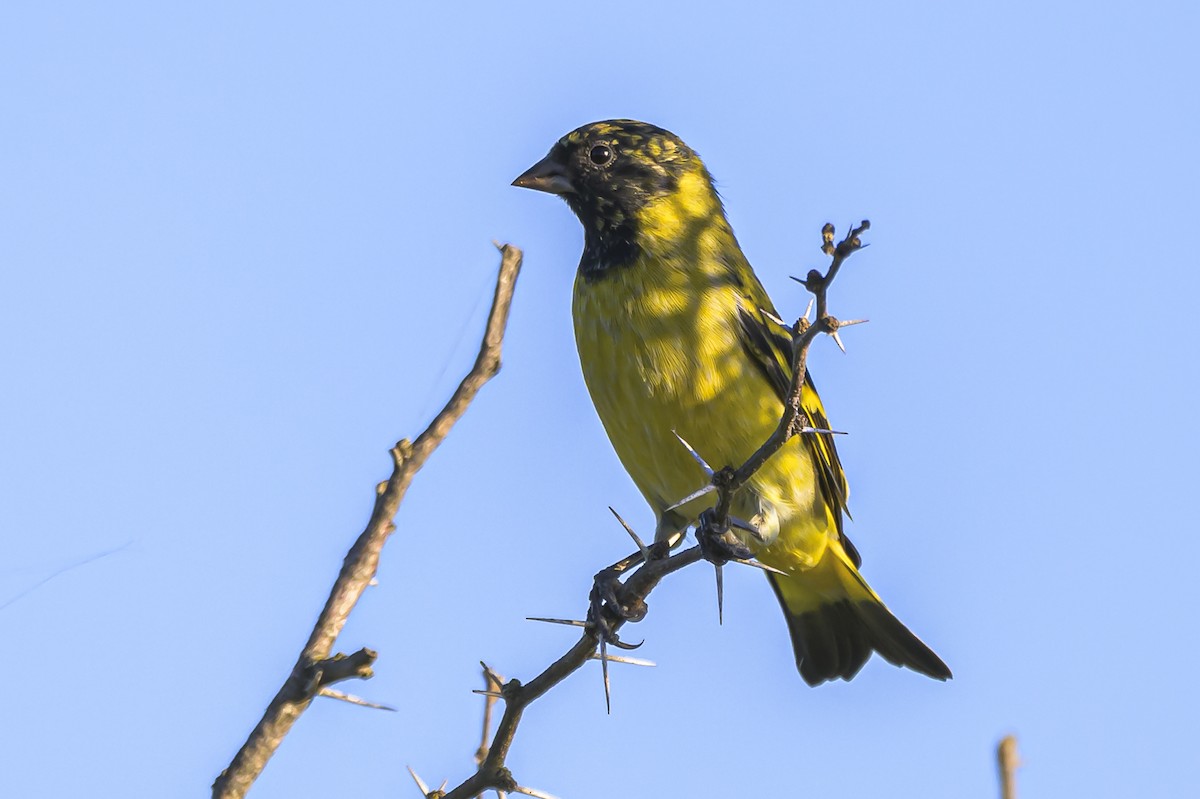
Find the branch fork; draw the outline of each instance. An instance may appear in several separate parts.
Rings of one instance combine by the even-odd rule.
[[[321,689],[339,682],[351,679],[370,679],[373,675],[372,666],[378,655],[375,651],[363,648],[350,655],[340,653],[315,663],[311,663],[300,669],[300,682],[303,687],[302,696],[298,698],[305,702],[320,693]]]

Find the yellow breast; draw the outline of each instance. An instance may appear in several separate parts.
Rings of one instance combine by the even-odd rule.
[[[595,278],[576,277],[573,307],[576,338],[585,380],[600,418],[621,461],[647,500],[658,513],[707,483],[708,478],[672,434],[675,430],[715,468],[740,465],[771,434],[781,416],[783,406],[740,342],[738,304],[744,301],[731,268],[722,260],[697,252],[694,259],[644,257],[640,262]],[[747,519],[759,517],[773,526],[764,533],[777,536],[780,525],[794,529],[791,519],[816,515],[814,480],[810,457],[794,441],[767,463],[735,504],[734,513]],[[818,558],[823,549],[827,522],[822,502],[819,521],[810,534],[796,530],[807,541],[791,540],[787,549],[799,548]],[[710,495],[682,509],[691,520],[712,502]]]

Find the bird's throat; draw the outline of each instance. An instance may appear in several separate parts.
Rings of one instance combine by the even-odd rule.
[[[580,218],[585,230],[585,243],[579,266],[579,272],[587,281],[593,281],[635,264],[643,251],[638,242],[638,232],[636,222],[628,217],[616,222],[599,217],[587,219],[580,213]]]

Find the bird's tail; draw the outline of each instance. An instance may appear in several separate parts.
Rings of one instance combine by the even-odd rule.
[[[818,564],[797,578],[768,574],[786,617],[800,674],[810,686],[837,678],[848,680],[855,676],[874,651],[894,665],[907,667],[935,679],[946,680],[952,676],[946,664],[892,614],[858,572],[838,541],[832,541]]]

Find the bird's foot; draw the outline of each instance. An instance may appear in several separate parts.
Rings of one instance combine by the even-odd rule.
[[[644,601],[630,599],[624,596],[623,585],[620,578],[628,569],[644,560],[642,554],[638,553],[602,570],[595,575],[593,586],[589,595],[588,625],[594,630],[602,646],[610,645],[623,649],[635,649],[642,644],[629,644],[621,641],[617,633],[617,627],[626,622],[637,622],[644,618],[648,609]]]
[[[731,517],[719,520],[714,510],[710,508],[702,512],[697,522],[695,533],[702,557],[714,565],[716,582],[719,623],[723,623],[723,566],[728,562],[752,563],[753,552],[734,534],[734,528],[742,528],[757,534],[756,528],[742,520]]]
[[[702,512],[697,522],[695,534],[701,553],[706,560],[719,567],[730,561],[743,561],[751,559],[753,554],[734,532],[735,528],[744,529],[757,535],[757,530],[749,523],[739,519],[732,518],[717,520],[715,511],[710,508]]]

